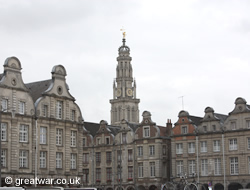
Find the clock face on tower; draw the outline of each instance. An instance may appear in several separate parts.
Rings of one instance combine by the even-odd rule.
[[[126,91],[128,96],[132,96],[133,94],[133,93],[132,89],[127,89],[127,91]]]
[[[121,89],[117,89],[117,97],[120,97],[121,95]]]

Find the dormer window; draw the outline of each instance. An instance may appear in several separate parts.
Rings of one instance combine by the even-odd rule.
[[[203,126],[203,131],[206,132],[207,132],[207,126]]]
[[[56,108],[56,118],[58,119],[62,119],[62,114],[63,106],[63,102],[61,101],[57,101]]]
[[[236,130],[236,122],[231,122],[231,128],[232,130]]]
[[[108,137],[106,137],[106,144],[109,145],[110,143],[110,138]]]
[[[213,131],[216,131],[216,125],[212,125]]]
[[[182,126],[181,131],[182,134],[187,134],[187,126]]]
[[[122,144],[126,144],[127,143],[126,140],[126,133],[122,133]]]
[[[2,110],[0,111],[7,112],[8,106],[8,100],[6,99],[2,99],[1,104],[1,108]]]
[[[143,128],[143,137],[150,137],[150,130],[149,126],[147,126]]]
[[[100,145],[101,143],[101,138],[97,138],[97,145]]]
[[[19,103],[19,114],[22,114],[22,116],[25,112],[25,102],[21,101]]]
[[[246,123],[247,129],[250,129],[250,120],[247,120]]]

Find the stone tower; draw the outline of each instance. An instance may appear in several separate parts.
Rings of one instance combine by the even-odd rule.
[[[118,66],[117,64],[116,73],[116,79],[114,80],[113,87],[113,99],[110,100],[111,106],[111,125],[120,125],[120,121],[123,119],[127,120],[128,122],[138,124],[139,122],[139,108],[138,103],[139,105],[140,100],[136,98],[136,82],[133,78],[133,71],[131,63],[132,58],[130,56],[130,48],[126,45],[125,34],[124,34],[122,42],[122,46],[118,49],[119,56],[117,58]]]

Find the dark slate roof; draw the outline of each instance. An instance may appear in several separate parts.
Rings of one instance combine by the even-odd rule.
[[[84,121],[84,126],[86,129],[87,130],[88,130],[93,137],[95,136],[100,127],[100,124],[99,123],[85,122]],[[109,125],[107,126],[109,130],[110,130],[113,135],[115,135],[119,132],[120,128],[120,126],[117,126]],[[135,132],[136,130],[139,126],[139,125],[131,123],[128,123],[129,127]]]
[[[100,127],[100,124],[99,123],[85,122],[84,121],[84,126],[86,129],[87,130],[88,130],[93,137],[95,136]],[[113,135],[116,135],[120,129],[120,127],[118,126],[114,126],[108,125],[108,129],[110,130]]]
[[[51,79],[47,80],[35,82],[33,82],[31,83],[25,84],[26,86],[29,90],[30,94],[32,97],[34,102],[40,97],[42,96],[42,93],[48,89],[52,81]]]
[[[214,113],[214,116],[218,118],[222,123],[224,123],[228,116],[223,114]]]
[[[128,123],[129,126],[135,133],[136,129],[140,126],[138,124],[130,123]]]
[[[196,116],[191,116],[191,114],[188,118],[192,120],[193,123],[197,126],[202,122],[200,121],[204,118]]]
[[[0,81],[2,79],[3,75],[3,73],[1,73],[0,76]]]

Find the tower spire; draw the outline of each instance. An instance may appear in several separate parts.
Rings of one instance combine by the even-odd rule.
[[[117,62],[118,62],[116,70],[116,78],[113,85],[113,99],[110,100],[111,106],[111,125],[119,125],[122,119],[124,119],[131,123],[135,123],[138,124],[139,122],[139,104],[140,100],[136,98],[136,85],[134,80],[133,79],[133,71],[131,63],[132,58],[130,56],[130,48],[125,44],[126,40],[126,33],[124,28],[121,29],[123,35],[123,39],[122,40],[123,44],[119,47],[118,52]]]

